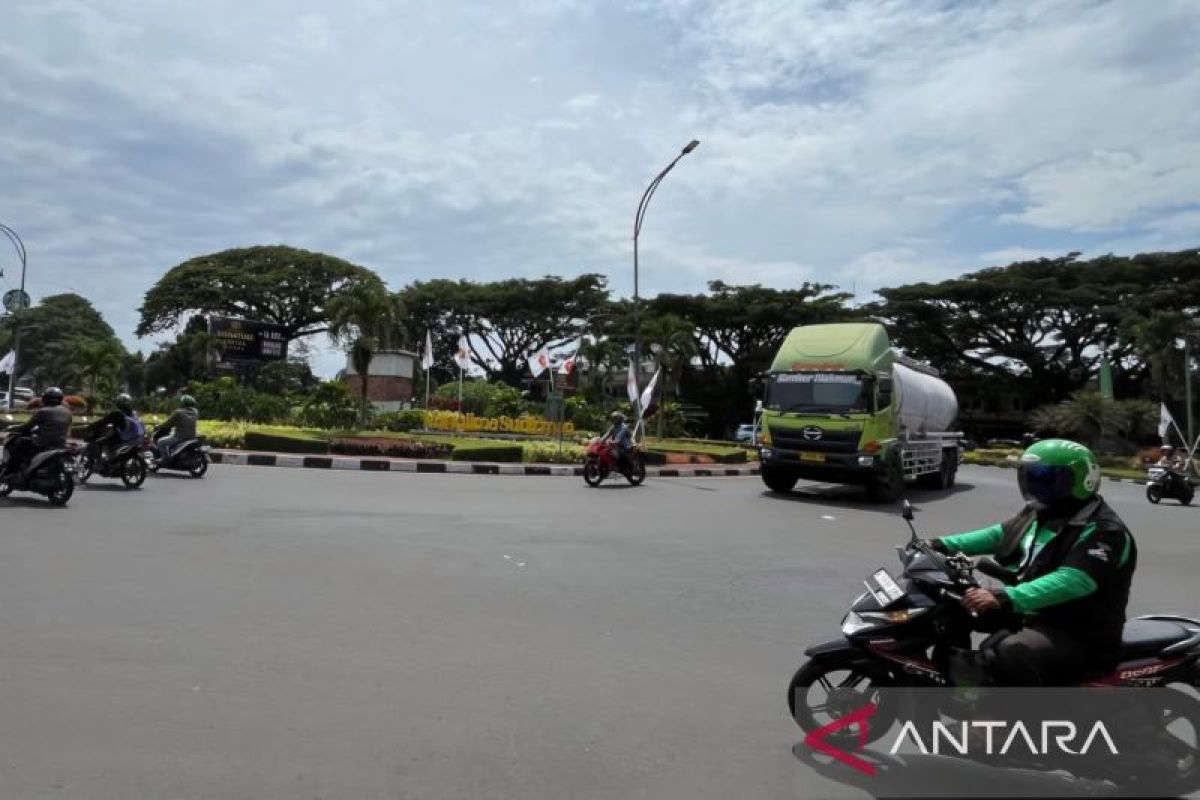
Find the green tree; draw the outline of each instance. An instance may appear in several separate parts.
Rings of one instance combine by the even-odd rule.
[[[170,269],[147,293],[140,311],[141,320],[136,333],[143,336],[172,329],[188,314],[224,315],[274,323],[283,326],[288,340],[328,331],[330,303],[335,297],[356,287],[369,287],[383,291],[383,283],[374,272],[332,256],[284,246],[259,246],[224,251],[191,259]]]
[[[88,339],[80,338],[69,341],[67,348],[71,354],[71,368],[88,394],[89,405],[95,406],[98,398],[111,394],[119,377],[127,355],[124,349],[115,338]]]
[[[202,315],[194,315],[188,319],[184,328],[172,343],[163,343],[147,358],[145,366],[145,382],[149,391],[156,391],[161,388],[169,392],[177,391],[192,382],[206,380],[210,373],[210,350],[211,338],[208,332],[208,320]]]
[[[19,369],[22,374],[31,376],[36,384],[43,386],[57,384],[66,389],[72,388],[79,377],[79,371],[76,367],[77,345],[80,341],[111,341],[123,355],[124,350],[111,327],[88,300],[76,294],[67,293],[45,297],[38,304],[18,315],[21,328],[21,351],[19,355]],[[3,327],[10,332],[15,319],[8,316]]]
[[[360,378],[361,402],[361,426],[366,427],[369,410],[368,393],[370,366],[377,352],[403,346],[406,338],[404,305],[397,295],[391,295],[383,288],[370,285],[358,285],[344,291],[329,302],[329,337],[345,348],[354,369]]]
[[[447,381],[458,375],[450,360],[460,332],[469,335],[473,362],[486,373],[489,380],[498,380],[517,387],[528,373],[527,356],[545,346],[552,349],[569,343],[580,335],[584,321],[605,305],[608,293],[604,276],[586,274],[571,279],[549,276],[538,279],[510,279],[486,283],[442,280],[414,283],[400,293],[411,315],[414,333],[423,342],[425,329],[434,331],[438,379]]]

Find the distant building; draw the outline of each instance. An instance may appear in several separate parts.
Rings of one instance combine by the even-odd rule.
[[[368,399],[377,411],[396,411],[407,407],[412,401],[414,389],[414,378],[419,357],[417,353],[404,350],[390,350],[376,353],[371,362],[368,372],[369,378],[367,386]],[[361,379],[348,359],[345,374],[345,380],[351,394],[357,397],[361,395],[362,387]]]

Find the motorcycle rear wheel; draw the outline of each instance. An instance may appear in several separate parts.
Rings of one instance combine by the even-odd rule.
[[[208,459],[201,455],[197,460],[190,465],[187,471],[190,476],[194,478],[202,478],[206,473],[208,469]]]
[[[586,461],[583,470],[583,478],[586,484],[591,487],[596,487],[602,482],[604,477],[601,469],[598,463],[594,461]]]
[[[69,472],[64,469],[57,474],[54,487],[47,496],[51,505],[61,507],[67,505],[74,492],[75,487],[74,480]]]
[[[1150,503],[1157,504],[1162,500],[1163,495],[1161,486],[1156,485],[1149,485],[1146,490],[1146,496]]]
[[[632,468],[625,476],[629,483],[634,486],[638,486],[642,484],[646,478],[646,470],[644,462],[640,458],[635,460]]]
[[[875,680],[848,659],[833,657],[809,660],[795,673],[788,687],[788,707],[798,726],[807,733],[817,730],[870,703],[879,705],[868,726],[867,743],[875,741],[888,732],[897,717],[897,711],[880,702],[878,688],[890,682]],[[858,739],[857,726],[851,726],[829,736],[827,741],[837,747],[839,742],[849,743]]]
[[[129,458],[123,466],[121,476],[122,481],[127,488],[134,489],[140,488],[145,482],[147,475],[147,468],[145,463],[140,457],[135,455]]]

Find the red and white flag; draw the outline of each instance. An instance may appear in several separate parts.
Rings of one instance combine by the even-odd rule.
[[[534,378],[539,377],[550,365],[550,358],[547,348],[544,347],[536,353],[528,357],[528,363]]]
[[[471,359],[469,343],[466,336],[460,336],[457,350],[454,356],[454,360],[460,369],[465,371],[469,369],[472,363]]]
[[[576,354],[573,353],[572,355],[563,360],[558,369],[559,374],[568,375],[572,374],[576,367]]]

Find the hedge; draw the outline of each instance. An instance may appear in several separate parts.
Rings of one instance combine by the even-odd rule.
[[[402,439],[355,437],[333,439],[331,446],[332,452],[337,454],[363,456],[379,456],[395,458],[435,459],[445,459],[452,451],[452,447],[445,444]]]
[[[523,461],[524,448],[518,444],[492,444],[467,444],[455,446],[450,458],[455,461],[484,461],[514,463],[518,463]]]
[[[313,436],[297,435],[279,435],[247,430],[245,434],[245,448],[249,450],[301,454],[328,454],[330,450],[328,441]]]

